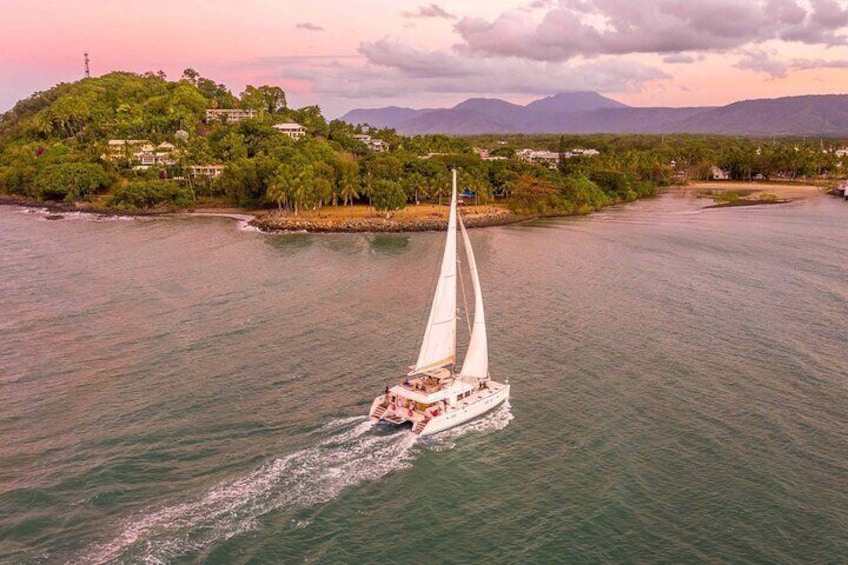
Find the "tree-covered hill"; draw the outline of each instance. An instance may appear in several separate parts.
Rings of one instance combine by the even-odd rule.
[[[317,107],[289,109],[283,89],[271,86],[248,87],[237,97],[224,85],[203,77],[189,68],[178,81],[169,81],[162,72],[141,74],[117,72],[72,83],[63,83],[21,101],[0,117],[0,191],[41,200],[88,200],[107,207],[148,207],[160,197],[167,196],[166,206],[187,206],[199,195],[225,193],[229,184],[234,200],[257,205],[266,196],[260,189],[246,195],[233,186],[238,179],[220,182],[207,172],[234,170],[256,160],[275,169],[297,151],[294,140],[273,129],[274,124],[293,122],[303,125],[308,133],[306,145],[323,159],[338,153],[367,153],[367,146],[353,139],[353,128],[330,148],[326,139],[329,127]],[[238,109],[252,112],[250,119],[228,122],[227,116],[208,121],[207,110]],[[153,182],[165,181],[168,190],[152,189]],[[127,197],[137,191],[139,200]],[[98,197],[105,193],[113,198]]]
[[[0,192],[36,201],[66,202],[96,210],[165,210],[191,207],[206,198],[247,207],[272,206],[297,214],[300,210],[361,202],[387,212],[421,200],[441,201],[449,187],[449,168],[459,167],[462,189],[474,193],[476,202],[506,197],[518,210],[542,213],[586,210],[646,193],[639,178],[609,170],[617,182],[606,189],[588,178],[583,168],[564,175],[553,162],[541,164],[518,159],[484,160],[468,139],[435,135],[400,137],[392,130],[325,120],[318,107],[288,108],[285,91],[275,86],[248,86],[237,97],[225,86],[187,69],[179,80],[169,81],[163,73],[140,74],[120,72],[58,85],[19,102],[0,118]]]
[[[202,121],[206,108],[233,108],[239,102],[224,86],[200,77],[189,68],[180,81],[168,81],[163,74],[148,73],[143,75],[123,72],[117,72],[72,83],[63,83],[43,92],[38,92],[17,104],[0,119],[0,132],[3,148],[16,141],[63,141],[71,138],[82,144],[91,144],[108,137],[128,139],[149,136],[171,137],[178,129],[192,129]]]
[[[65,84],[32,95],[0,117],[0,193],[31,202],[51,202],[93,210],[160,211],[193,207],[206,202],[252,207],[272,207],[293,214],[326,206],[368,205],[387,213],[421,201],[441,202],[450,188],[449,169],[459,168],[460,189],[481,203],[501,202],[522,214],[586,213],[604,206],[653,194],[656,185],[709,178],[719,173],[735,179],[820,177],[839,174],[848,155],[834,139],[827,147],[820,140],[767,139],[691,136],[552,135],[451,137],[442,135],[398,136],[394,130],[325,120],[318,107],[289,108],[284,90],[274,86],[248,86],[237,96],[225,86],[187,69],[179,80],[170,81],[161,73],[138,74],[118,72]],[[502,106],[481,101],[475,103],[496,118]]]

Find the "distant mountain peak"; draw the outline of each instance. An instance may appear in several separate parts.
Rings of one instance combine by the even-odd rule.
[[[595,91],[565,91],[530,103],[525,107],[534,111],[547,112],[584,112],[602,109],[617,108],[626,108],[629,106],[603,96]]]

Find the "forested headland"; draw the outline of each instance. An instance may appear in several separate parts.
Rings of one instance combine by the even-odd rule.
[[[180,80],[170,81],[162,72],[141,74],[119,72],[59,85],[21,101],[0,117],[0,193],[23,202],[55,203],[95,211],[148,212],[182,210],[208,205],[268,208],[293,216],[325,207],[368,206],[382,216],[419,202],[441,203],[450,190],[449,169],[458,168],[460,189],[476,203],[503,206],[522,216],[586,213],[609,205],[655,194],[657,187],[720,175],[739,180],[822,178],[841,174],[846,157],[840,140],[760,139],[684,135],[502,136],[451,137],[439,135],[404,137],[391,130],[326,120],[318,107],[289,108],[284,90],[273,86],[248,86],[237,97],[227,87],[186,68]],[[285,132],[295,123],[303,128],[297,136]],[[218,112],[210,118],[209,110],[242,110],[237,113]]]

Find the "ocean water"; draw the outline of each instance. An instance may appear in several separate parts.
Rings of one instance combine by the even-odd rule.
[[[40,212],[2,206],[0,215],[0,563],[635,563],[846,563],[848,553],[848,205],[826,195],[785,205],[706,210],[702,200],[671,194],[587,216],[471,231],[485,294],[493,376],[512,383],[511,402],[481,419],[421,442],[406,431],[371,427],[364,417],[374,396],[415,360],[441,253],[441,234],[268,235],[249,231],[224,218],[104,219],[72,215],[50,222]]]

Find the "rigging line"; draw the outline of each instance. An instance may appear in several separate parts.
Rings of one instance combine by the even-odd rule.
[[[466,324],[468,328],[469,336],[470,336],[472,330],[471,323],[471,318],[467,299],[465,286],[462,271],[459,267],[461,263],[459,259],[459,254],[457,254],[457,262],[458,266],[457,271],[459,278],[461,290],[463,301]],[[460,217],[457,221],[461,222]],[[463,248],[464,251],[464,245]]]

